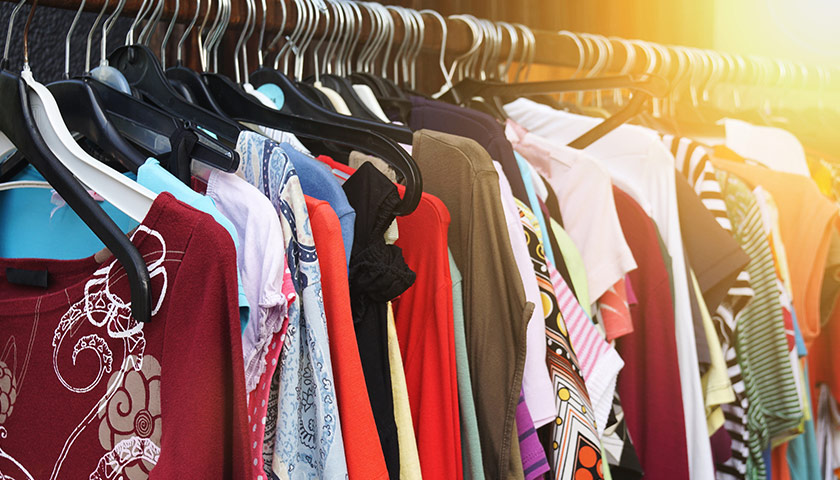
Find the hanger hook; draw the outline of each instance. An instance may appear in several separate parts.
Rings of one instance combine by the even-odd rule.
[[[523,71],[523,78],[526,82],[529,77],[531,68],[536,58],[536,38],[530,27],[522,24],[514,24],[522,30],[524,36],[528,38],[528,43],[529,47],[527,51],[526,65]]]
[[[413,26],[412,42],[406,58],[406,63],[408,66],[408,75],[409,85],[412,90],[416,88],[416,59],[420,52],[425,34],[425,26],[419,13],[415,10],[406,8],[405,11]]]
[[[323,12],[324,13],[325,25],[324,30],[313,50],[313,62],[315,82],[320,82],[321,59],[318,52],[325,41],[331,28],[332,20],[330,10],[331,12],[331,2],[330,5],[325,4]]]
[[[363,17],[361,10],[356,2],[346,2],[352,21],[353,34],[347,48],[347,52],[344,59],[343,66],[343,74],[348,75],[353,71],[352,64],[352,55],[356,47],[360,41],[360,35],[356,35],[357,28],[360,32],[363,24]]]
[[[476,23],[477,27],[481,33],[482,42],[479,48],[469,61],[468,75],[474,78],[478,78],[485,81],[487,77],[484,71],[488,54],[492,44],[492,39],[484,20],[471,15],[472,20]]]
[[[23,71],[30,71],[29,60],[29,48],[28,39],[29,31],[34,14],[39,0],[33,0],[33,3],[25,23],[23,37],[24,56],[24,60]]]
[[[121,13],[126,2],[126,0],[119,0],[119,1],[115,9],[107,19],[103,22],[102,27],[100,46],[100,66],[104,67],[108,65],[107,56],[107,38],[114,24]]]
[[[218,53],[221,41],[228,28],[230,22],[232,10],[230,0],[223,0],[224,9],[223,12],[223,17],[219,24],[218,33],[216,34],[213,46],[213,61],[214,73],[218,73]]]
[[[424,9],[419,12],[421,15],[431,15],[437,19],[441,26],[441,46],[439,54],[439,64],[444,80],[444,86],[442,90],[451,88],[452,86],[451,76],[447,70],[445,63],[445,57],[448,29],[446,21],[440,13],[434,10],[428,9]]]
[[[304,64],[306,58],[306,54],[318,29],[321,19],[322,14],[328,11],[325,4],[320,0],[312,0],[311,4],[312,8],[313,16],[311,25],[308,29],[301,46],[298,67],[298,77],[303,78]],[[316,65],[314,69],[318,69]],[[328,22],[325,25],[325,29]]]
[[[625,59],[624,63],[619,71],[619,75],[627,75],[635,64],[636,62],[636,51],[628,39],[616,37],[610,37],[609,40],[618,42],[624,48],[625,54]],[[613,95],[613,100],[616,105],[623,106],[625,102],[625,100],[621,89],[615,89]]]
[[[557,33],[561,36],[565,36],[571,39],[575,44],[578,50],[578,63],[576,67],[575,71],[570,78],[574,79],[578,77],[584,66],[586,61],[586,57],[585,48],[583,43],[579,37],[575,34],[567,30],[562,30]]]
[[[455,58],[451,66],[450,74],[450,78],[454,78],[454,74],[457,68],[463,64],[464,60],[470,57],[479,49],[482,39],[480,32],[475,24],[469,20],[468,16],[463,14],[454,14],[456,15],[451,15],[447,18],[454,20],[460,20],[466,24],[472,33],[472,43],[469,49],[461,55]]]
[[[195,13],[192,18],[190,22],[186,26],[184,31],[178,42],[176,56],[176,65],[181,66],[183,61],[183,46],[186,40],[197,22],[200,15],[201,5],[201,0],[195,0]]]
[[[180,0],[175,0],[174,9],[171,18],[166,30],[163,38],[161,42],[160,51],[160,55],[161,65],[163,69],[166,69],[166,47],[173,31],[178,15],[180,8]]]
[[[412,90],[416,90],[417,68],[417,61],[422,49],[425,37],[425,23],[422,16],[419,11],[412,9],[408,9],[408,13],[412,18],[415,24],[415,45],[411,52],[409,64],[410,64],[410,86]]]
[[[92,43],[93,37],[99,23],[108,7],[109,0],[104,0],[102,8],[100,11],[92,25],[87,36],[84,71],[85,74],[89,73],[91,69],[90,63]]]
[[[360,71],[364,71],[366,67],[368,58],[371,53],[379,35],[379,26],[374,13],[368,2],[361,2],[360,5],[368,15],[370,23],[369,35],[360,52],[356,60],[356,70]],[[322,41],[327,36],[323,35]]]
[[[481,41],[479,48],[469,59],[467,65],[467,75],[474,78],[487,79],[483,67],[492,42],[492,39],[487,29],[483,19],[479,19],[473,15],[469,15],[471,21],[475,23],[480,34]]]
[[[604,46],[599,37],[593,34],[582,34],[583,39],[591,43],[596,51],[595,62],[591,69],[585,74],[585,78],[591,78],[600,74],[606,66],[607,56],[607,48]]]
[[[85,6],[86,0],[81,0],[80,5],[74,17],[65,37],[65,66],[63,76],[64,79],[69,79],[70,77],[69,73],[70,63],[70,49],[71,37]]]
[[[207,7],[204,17],[196,32],[197,40],[197,45],[199,53],[199,59],[202,71],[207,71],[208,67],[208,61],[209,57],[206,42],[209,36],[209,31],[206,35],[204,31],[209,20],[211,9],[212,11],[213,4],[212,0],[208,0]]]
[[[227,3],[223,0],[219,0],[215,18],[207,35],[206,43],[208,62],[208,69],[213,72],[218,72],[218,59],[216,47],[218,42],[221,38],[221,34],[223,29],[224,19],[227,9]]]
[[[141,44],[148,46],[151,36],[157,26],[157,23],[163,12],[164,0],[159,0],[154,5],[154,9],[151,10],[151,14],[149,19],[139,35],[138,40]]]
[[[353,15],[347,2],[341,1],[336,1],[336,11],[340,28],[336,30],[336,40],[330,51],[332,57],[332,61],[328,68],[331,75],[334,71],[336,75],[342,75],[345,70],[346,63],[345,58],[347,55],[347,47],[355,30],[355,16]]]
[[[491,58],[495,57],[498,50],[498,31],[496,25],[485,19],[481,19],[480,24],[484,30],[486,39],[484,51],[482,53],[480,67],[480,77],[484,79],[492,78],[492,76],[487,73],[487,68]]]
[[[255,29],[257,20],[257,12],[255,0],[246,0],[250,19],[247,23],[247,33],[242,46],[243,78],[245,84],[250,84],[249,72],[248,49],[248,43]],[[265,17],[265,13],[263,10],[263,17]]]
[[[410,82],[410,75],[408,61],[413,50],[413,44],[415,40],[415,35],[416,27],[413,19],[406,8],[402,7],[399,7],[399,12],[404,24],[404,29],[403,44],[401,48],[400,61],[402,69],[402,84],[407,86]]]
[[[507,22],[501,21],[496,23],[507,32],[510,39],[510,46],[508,54],[503,65],[500,65],[498,73],[499,79],[504,79],[506,80],[514,59],[518,46],[518,33],[515,27]]]
[[[234,73],[235,83],[240,84],[241,82],[240,67],[240,50],[241,50],[246,37],[252,16],[250,0],[244,0],[247,8],[245,23],[242,26],[241,31],[234,48]],[[245,67],[247,70],[247,65]]]
[[[518,82],[523,71],[529,55],[531,47],[531,39],[527,34],[524,25],[517,23],[512,24],[518,33],[521,29],[522,35],[522,47],[520,55],[517,61],[516,73],[514,75],[514,82]]]
[[[204,37],[204,41],[202,43],[204,52],[206,67],[202,67],[207,71],[212,71],[214,67],[212,61],[212,51],[215,38],[215,34],[223,8],[223,0],[217,0],[216,5],[215,13]],[[209,3],[207,15],[205,19],[205,23],[209,19],[213,4],[213,0],[208,0]],[[202,26],[202,34],[204,27],[204,23]]]
[[[260,3],[263,15],[261,20],[260,33],[258,39],[257,58],[258,68],[262,68],[264,64],[264,50],[263,50],[268,13],[267,10],[267,4],[266,0],[260,0]]]
[[[278,31],[269,43],[265,50],[267,52],[271,52],[283,36],[287,19],[287,13],[288,13],[286,5],[285,0],[281,0],[277,2],[281,8],[281,19]]]
[[[9,22],[3,56],[2,61],[0,61],[0,70],[4,69],[8,61],[10,46],[14,24],[15,19],[18,13],[24,4],[25,4],[26,0],[21,0],[14,8],[9,18]]]
[[[503,27],[496,22],[488,20],[488,28],[490,28],[493,33],[494,43],[492,52],[490,59],[492,67],[488,74],[492,79],[499,80],[499,73],[504,66],[501,60],[501,54],[504,41],[504,34]]]
[[[338,45],[337,39],[344,28],[344,9],[337,0],[328,0],[329,4],[334,10],[335,26],[331,30],[327,45],[324,50],[323,58],[321,68],[326,74],[332,74],[333,70],[333,66],[332,59],[337,49]],[[364,6],[373,12],[373,9],[368,5]],[[374,14],[377,19],[378,16]]]
[[[403,37],[401,42],[395,53],[393,67],[394,82],[400,84],[399,64],[404,57],[404,51],[408,41],[408,32],[409,30],[408,23],[400,7],[396,6],[388,5],[384,7],[390,12],[394,12],[399,17],[403,24]]]
[[[250,84],[248,53],[248,43],[256,27],[257,21],[257,8],[255,0],[247,0],[249,9],[251,13],[251,20],[248,26],[248,33],[242,49],[243,65],[243,75],[244,83]],[[263,9],[263,18],[265,18],[266,11]]]
[[[145,17],[146,8],[149,4],[148,0],[142,0],[140,7],[132,23],[127,32],[125,41],[126,45],[134,45],[134,33],[141,20]]]
[[[290,35],[286,36],[286,42],[278,51],[274,59],[274,68],[278,69],[281,56],[283,59],[283,73],[288,75],[288,60],[289,52],[293,49],[297,49],[296,43],[303,28],[306,13],[302,4],[301,0],[294,0],[296,16],[295,25]],[[283,29],[277,34],[282,35]]]

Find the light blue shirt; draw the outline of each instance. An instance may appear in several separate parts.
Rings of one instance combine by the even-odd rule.
[[[63,200],[49,189],[31,188],[19,188],[0,192],[0,258],[47,258],[65,260],[89,257],[104,248],[104,244],[72,209],[63,204]],[[138,169],[137,182],[155,193],[169,192],[179,200],[211,215],[230,233],[235,244],[239,242],[233,224],[219,212],[212,200],[192,190],[167,171],[154,159],[149,159]],[[139,224],[108,202],[99,202],[103,209],[123,232],[129,232]],[[247,323],[250,308],[239,280],[239,304],[242,329]],[[44,181],[44,179],[34,167],[28,165],[14,180]],[[134,179],[134,174],[126,174],[130,178]]]
[[[526,191],[531,209],[539,225],[541,231],[542,241],[546,257],[553,265],[557,265],[555,261],[549,238],[549,231],[548,226],[543,215],[533,182],[530,168],[526,160],[517,152],[513,152],[517,161]]]
[[[238,234],[232,222],[228,219],[217,209],[213,200],[194,191],[164,168],[160,164],[156,159],[150,158],[138,169],[137,182],[157,194],[165,191],[171,194],[177,199],[197,209],[209,214],[222,226],[227,230],[231,237],[237,251],[239,250]],[[237,277],[241,327],[243,331],[249,320],[249,304],[246,297],[238,269],[237,270]]]
[[[72,209],[66,206],[58,207],[64,202],[49,189],[31,188],[20,188],[0,192],[0,258],[47,258],[61,260],[69,260],[89,257],[103,249],[104,245]],[[99,204],[123,232],[129,232],[139,224],[106,201]],[[29,165],[13,180],[45,181],[36,169]]]

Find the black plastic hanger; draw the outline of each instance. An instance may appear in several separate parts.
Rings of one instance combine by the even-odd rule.
[[[170,78],[169,81],[175,91],[179,95],[187,101],[191,103],[196,103],[196,100],[193,94],[190,90],[184,83],[179,80]]]
[[[229,145],[235,146],[239,135],[245,128],[230,120],[222,117],[217,114],[186,101],[176,93],[165,76],[159,62],[153,53],[148,47],[141,45],[121,46],[109,55],[109,63],[123,73],[131,86],[137,88],[142,94],[159,107],[176,115],[193,125],[203,128],[214,133],[223,141]]]
[[[630,75],[535,82],[511,83],[484,81],[466,78],[442,95],[441,99],[451,103],[462,104],[475,97],[482,97],[486,99],[494,97],[511,98],[530,95],[579,91],[625,89],[633,91],[633,96],[625,107],[569,144],[572,148],[583,149],[640,113],[646,101],[653,97],[662,98],[668,94],[668,82],[662,77],[651,75],[634,76]]]
[[[229,116],[243,122],[252,123],[289,132],[302,137],[321,140],[353,147],[366,153],[380,157],[396,168],[405,179],[406,193],[396,209],[398,215],[405,215],[414,211],[419,202],[422,191],[422,180],[417,166],[406,151],[389,139],[375,132],[355,127],[348,124],[338,124],[297,117],[264,106],[255,99],[249,96],[228,78],[217,74],[203,74],[203,78],[215,99]]]
[[[73,79],[55,82],[48,87],[56,100],[62,112],[62,116],[69,129],[79,133],[92,142],[109,157],[117,160],[124,168],[136,172],[138,167],[144,163],[147,157],[124,139],[118,130],[110,120],[103,109],[96,93],[84,80]],[[21,170],[27,161],[21,152],[16,152],[11,158],[7,159],[0,171],[0,181],[8,181]]]
[[[380,105],[387,115],[392,118],[395,116],[405,124],[408,124],[409,115],[412,107],[412,104],[409,96],[405,91],[389,80],[369,73],[358,72],[350,75],[349,78],[353,83],[366,85],[370,87]]]
[[[149,271],[144,259],[137,249],[63,164],[52,153],[41,136],[31,112],[27,87],[22,79],[4,70],[0,72],[0,103],[4,113],[0,117],[0,129],[26,158],[62,197],[114,255],[127,273],[131,295],[131,308],[133,317],[140,322],[149,322],[151,318],[152,304]]]
[[[309,99],[323,108],[331,112],[336,113],[334,107],[327,96],[322,92],[316,88],[314,86],[304,82],[296,82],[296,84],[302,94],[308,97]]]
[[[377,98],[386,96],[390,95],[390,92],[386,92],[381,84],[374,80],[373,76],[367,73],[355,72],[357,73],[352,73],[349,77],[352,82],[356,84],[362,84],[366,85],[371,88]]]
[[[193,70],[182,65],[177,65],[166,70],[165,75],[171,81],[175,81],[179,82],[188,90],[192,97],[189,101],[219,115],[224,116],[223,112],[207,90],[198,73]]]
[[[148,157],[127,142],[110,120],[103,108],[96,92],[89,84],[89,80],[69,79],[51,83],[48,87],[56,100],[62,113],[62,117],[70,130],[80,133],[108,154],[113,156],[127,169],[136,172],[138,167],[144,163]]]
[[[93,81],[88,83],[95,91],[111,121],[120,131],[122,135],[151,155],[157,158],[171,150],[168,140],[176,137],[180,131],[188,130],[196,134],[198,141],[190,152],[190,157],[212,167],[228,173],[236,172],[239,164],[239,156],[233,147],[219,141],[192,125],[155,106],[147,104],[133,97],[99,82]]]
[[[304,117],[325,122],[349,125],[362,129],[366,129],[380,134],[400,143],[411,144],[413,140],[413,134],[409,129],[400,126],[346,116],[327,110],[306,97],[288,77],[273,69],[262,68],[251,74],[250,79],[255,88],[265,84],[274,84],[281,88],[285,96],[284,106],[280,110],[286,113],[292,113]]]
[[[358,75],[369,77],[374,83],[378,85],[383,97],[388,98],[401,98],[409,101],[409,95],[400,87],[390,79],[368,73],[361,73]]]
[[[353,88],[351,83],[345,78],[335,75],[325,74],[321,74],[319,79],[322,85],[336,91],[342,98],[345,102],[353,117],[381,123],[381,121],[373,114],[359,97]],[[314,82],[314,76],[306,80]]]

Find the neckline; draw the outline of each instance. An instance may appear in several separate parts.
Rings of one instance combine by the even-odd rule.
[[[0,318],[13,317],[30,314],[36,311],[41,313],[68,308],[83,298],[85,286],[94,276],[98,270],[117,261],[113,255],[100,264],[95,260],[95,254],[85,258],[70,260],[62,260],[39,258],[0,258],[0,277],[5,278],[6,268],[34,269],[47,269],[54,276],[70,276],[85,275],[79,281],[59,290],[48,289],[47,293],[40,295],[0,299]],[[164,213],[176,200],[170,193],[163,192],[157,195],[141,225],[153,231]],[[131,242],[140,251],[150,234],[138,234]],[[125,272],[119,265],[117,271]]]

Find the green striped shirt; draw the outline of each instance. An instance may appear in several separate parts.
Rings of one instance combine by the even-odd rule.
[[[755,295],[738,320],[735,341],[738,362],[741,367],[749,405],[747,412],[748,443],[751,455],[747,463],[748,478],[765,479],[767,470],[762,458],[762,451],[768,447],[772,438],[796,427],[803,418],[787,348],[782,305],[779,300],[774,262],[769,240],[764,231],[759,206],[752,192],[742,180],[723,171],[717,171],[718,177],[735,236],[751,260],[747,267]]]

